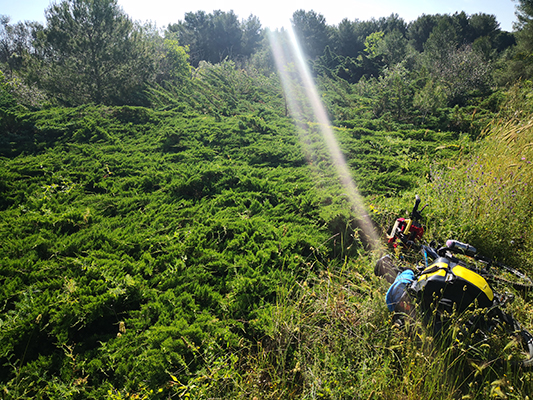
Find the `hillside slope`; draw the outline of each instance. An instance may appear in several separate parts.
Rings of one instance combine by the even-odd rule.
[[[0,175],[0,276],[1,280],[0,359],[0,381],[7,398],[101,398],[112,392],[119,397],[129,393],[180,394],[200,377],[211,376],[220,363],[247,371],[246,360],[260,353],[256,345],[270,336],[273,306],[298,285],[356,260],[363,250],[352,212],[336,176],[315,123],[311,120],[296,126],[285,113],[282,92],[275,77],[259,79],[223,65],[206,68],[191,88],[160,89],[152,93],[155,108],[84,106],[76,108],[54,108],[31,112],[13,110],[4,115]],[[458,135],[417,129],[382,130],[378,124],[358,127],[346,123],[334,130],[360,188],[365,195],[386,196],[413,187],[424,175],[429,157],[450,155],[452,150],[435,150]],[[362,264],[351,272],[361,279],[369,272]],[[308,130],[308,143],[299,143],[297,129]],[[302,383],[295,379],[293,396],[302,390]]]

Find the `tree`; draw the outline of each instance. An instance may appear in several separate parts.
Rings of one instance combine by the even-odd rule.
[[[242,27],[242,45],[241,47],[242,55],[246,57],[250,57],[258,48],[262,40],[262,28],[261,24],[259,20],[256,16],[250,15],[247,20],[243,21],[241,25]]]
[[[367,54],[369,58],[375,58],[380,56],[379,49],[383,40],[384,36],[384,32],[380,31],[373,33],[366,37],[364,44],[366,45],[364,50],[366,54]]]
[[[393,30],[393,31],[386,34],[380,42],[378,48],[378,53],[382,56],[383,60],[389,67],[397,64],[404,60],[406,56],[407,52],[408,43],[407,39],[403,36],[401,32],[397,30]]]
[[[326,23],[324,16],[313,11],[307,12],[303,10],[299,10],[295,12],[294,11],[291,22],[295,33],[299,39],[304,52],[306,56],[313,60],[322,55],[330,40],[330,36],[329,29]]]
[[[207,61],[211,63],[217,63],[222,61],[226,58],[233,60],[251,56],[259,46],[262,38],[262,29],[258,18],[252,15],[246,20],[240,22],[233,11],[227,12],[216,10],[212,14],[208,14],[203,11],[185,13],[185,19],[176,24],[170,24],[167,29],[167,33],[176,33],[181,45],[188,46],[190,50],[190,60],[192,65],[197,67],[201,61]]]
[[[500,31],[495,37],[493,42],[493,46],[495,50],[501,53],[502,52],[516,45],[516,38],[514,34],[510,32],[502,31]]]
[[[518,0],[517,10],[516,15],[518,20],[515,26],[516,31],[517,43],[519,48],[519,52],[523,58],[530,58],[533,52],[533,0]]]
[[[463,105],[468,98],[475,93],[484,93],[488,91],[491,81],[492,65],[487,62],[485,45],[480,40],[475,47],[470,43],[461,45],[465,39],[465,33],[469,28],[464,27],[463,13],[452,16],[444,16],[433,30],[424,46],[423,61],[431,76],[432,82],[428,87],[437,88],[445,93],[449,105]]]
[[[189,47],[190,53],[190,61],[193,66],[197,66],[201,60],[208,60],[209,58],[210,47],[209,43],[211,36],[212,26],[211,15],[203,11],[199,11],[195,13],[191,12],[186,13],[183,20],[176,24],[170,24],[167,29],[167,32],[176,33],[177,37],[181,44]]]
[[[36,40],[40,35],[44,28],[40,23],[34,22],[20,22],[14,25],[9,24],[10,17],[0,16],[0,72],[3,72],[3,77],[5,86],[18,103],[27,107],[34,108],[39,108],[44,102],[48,101],[46,94],[37,88],[32,77],[37,75],[33,73],[36,58],[38,54],[35,45]]]
[[[379,30],[384,32],[385,34],[390,33],[394,31],[398,31],[401,35],[405,35],[407,31],[407,26],[404,20],[397,14],[392,13],[389,17],[381,17],[378,21]]]
[[[533,0],[514,0],[518,3],[516,9],[517,21],[514,28],[522,33],[525,31],[533,31]]]
[[[447,18],[449,24],[454,33],[456,39],[457,45],[462,45],[469,44],[473,42],[473,38],[472,28],[469,22],[469,18],[465,12],[462,12],[453,14],[452,16]]]
[[[365,45],[364,52],[359,55],[358,59],[358,63],[361,67],[361,75],[369,77],[378,77],[384,65],[382,55],[379,50],[382,42],[383,42],[384,33],[382,31],[378,31],[372,33],[365,38],[364,45]]]
[[[332,52],[329,46],[326,46],[325,50],[323,55],[316,60],[313,64],[313,69],[316,73],[330,77],[333,77],[336,73],[337,68],[341,65],[343,60],[337,55]]]
[[[458,39],[456,30],[450,17],[442,18],[437,26],[432,31],[428,39],[424,44],[424,52],[427,57],[431,59],[433,63],[445,63],[448,57],[458,46]]]
[[[212,21],[212,31],[210,43],[211,47],[211,57],[207,60],[213,63],[217,63],[222,61],[226,58],[234,59],[237,55],[241,54],[242,44],[242,30],[238,18],[233,11],[225,12],[218,10],[213,12]]]
[[[425,54],[426,60],[426,64],[436,85],[442,87],[450,105],[464,105],[469,96],[476,93],[486,94],[490,90],[492,65],[486,61],[484,55],[474,50],[472,45],[465,45],[458,49],[447,47],[447,54],[441,53],[443,57],[439,59],[435,58],[431,59],[431,54]]]
[[[167,38],[163,40],[162,51],[163,55],[161,61],[159,71],[157,78],[157,82],[161,84],[168,82],[172,84],[181,83],[190,76],[191,68],[189,61],[188,46],[179,46],[179,40],[171,38]]]
[[[469,22],[471,27],[471,41],[474,45],[475,49],[485,54],[486,59],[495,59],[503,51],[515,44],[514,35],[508,32],[502,32],[495,16],[493,15],[479,13],[470,16]]]
[[[380,115],[390,114],[395,121],[399,121],[406,120],[412,108],[413,94],[412,81],[407,70],[400,64],[396,64],[390,68],[386,68],[383,73],[376,81],[378,88],[376,98],[376,103],[374,106],[374,111],[376,115]]]
[[[44,31],[43,54],[40,82],[43,86],[67,104],[79,104],[90,102],[109,104],[134,104],[140,101],[138,97],[147,81],[150,80],[155,71],[155,53],[150,42],[145,37],[141,28],[136,26],[117,4],[117,0],[65,0],[59,3],[53,3],[45,12],[47,25]]]
[[[7,83],[6,84],[6,79],[2,71],[0,69],[0,127],[5,128],[3,121],[4,117],[8,111],[16,106],[16,102],[11,93],[11,91]]]
[[[364,48],[363,38],[360,36],[357,28],[359,24],[359,21],[352,22],[347,19],[343,19],[333,31],[334,45],[335,52],[341,56],[345,56],[355,58]]]
[[[470,39],[471,43],[472,42],[481,37],[488,37],[492,42],[495,38],[501,31],[500,29],[500,25],[497,21],[496,16],[488,14],[481,13],[477,13],[470,16],[469,20],[469,24],[471,28],[472,37]]]
[[[25,65],[32,46],[31,41],[30,25],[20,22],[15,25],[9,24],[10,20],[9,17],[0,15],[0,64],[3,70],[11,76],[15,71],[19,71],[23,69]]]
[[[438,16],[432,15],[424,15],[424,14],[417,19],[409,24],[407,32],[407,37],[410,43],[417,51],[422,52],[424,48],[423,46],[429,38],[433,30],[438,24]]]
[[[515,30],[514,34],[516,39],[516,46],[509,49],[506,53],[507,57],[501,74],[498,78],[500,84],[514,82],[519,79],[529,79],[533,78],[533,0],[514,0],[517,2],[516,11],[517,21],[514,26]],[[506,39],[499,37],[499,40]]]

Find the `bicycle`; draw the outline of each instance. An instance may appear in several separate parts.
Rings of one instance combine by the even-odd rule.
[[[454,240],[447,240],[443,247],[434,242],[427,244],[423,242],[424,229],[421,223],[422,213],[426,206],[419,210],[421,198],[417,195],[409,218],[398,218],[387,237],[388,244],[393,247],[401,260],[407,263],[408,267],[396,268],[393,257],[388,254],[377,261],[375,271],[376,275],[384,276],[391,285],[387,294],[389,310],[394,311],[399,304],[401,312],[411,312],[406,299],[413,299],[420,307],[425,324],[433,326],[436,335],[446,329],[455,317],[463,316],[463,330],[476,333],[479,341],[487,340],[489,334],[499,331],[512,335],[521,343],[524,351],[524,358],[519,364],[525,367],[533,367],[533,336],[519,324],[510,313],[506,311],[506,307],[514,298],[513,294],[496,291],[496,283],[508,285],[520,290],[533,289],[533,283],[523,272],[478,254],[477,249],[471,245]],[[411,255],[410,260],[406,261],[406,254]],[[418,256],[412,257],[415,252]]]
[[[526,290],[533,289],[533,281],[522,272],[518,270],[479,254],[474,246],[455,240],[447,240],[445,246],[439,246],[435,241],[427,245],[422,242],[424,229],[420,222],[423,210],[427,207],[427,203],[420,211],[418,208],[421,201],[420,197],[416,195],[415,200],[415,204],[408,219],[398,218],[395,223],[389,234],[387,234],[388,243],[396,247],[395,242],[399,240],[403,248],[399,252],[412,251],[420,251],[424,257],[424,266],[427,267],[430,259],[434,260],[439,257],[446,257],[480,275],[490,283],[502,282],[509,285],[518,290]],[[468,257],[474,261],[483,265],[483,267],[478,267],[457,258],[456,255],[462,255]]]

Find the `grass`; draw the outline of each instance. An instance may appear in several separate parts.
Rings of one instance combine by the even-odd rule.
[[[533,198],[533,145],[533,116],[528,113],[511,111],[521,107],[512,91],[509,99],[503,107],[499,117],[494,119],[484,132],[482,140],[475,143],[458,160],[433,166],[429,178],[429,182],[419,189],[423,199],[430,204],[428,217],[433,231],[439,230],[440,240],[444,239],[443,235],[453,236],[470,243],[489,256],[514,265],[519,265],[526,270],[533,271],[533,238],[530,233],[533,226],[533,215],[531,211],[531,198]]]
[[[217,364],[216,375],[209,375],[208,384],[192,388],[190,398],[281,399],[415,399],[421,398],[442,399],[475,399],[480,398],[525,399],[533,388],[531,371],[513,369],[510,365],[497,362],[508,359],[515,349],[497,333],[487,343],[479,344],[464,338],[459,342],[446,338],[437,341],[417,319],[408,320],[406,328],[400,329],[394,325],[382,299],[387,285],[368,270],[370,260],[362,257],[346,265],[325,268],[322,274],[281,290],[279,303],[261,311],[256,323],[266,328],[264,337],[254,346],[243,350],[241,354],[229,354],[223,364]],[[451,327],[449,335],[455,335],[458,330]]]
[[[275,78],[267,78],[262,91],[253,91],[254,80],[233,68],[203,66],[202,81],[170,91],[153,91],[159,109],[85,106],[72,109],[50,109],[19,115],[4,139],[0,161],[1,304],[0,315],[0,389],[4,398],[110,398],[119,399],[162,398],[309,399],[441,399],[501,397],[522,398],[533,391],[530,372],[509,370],[483,359],[473,359],[469,348],[441,345],[414,319],[408,329],[397,330],[383,300],[387,284],[373,275],[374,256],[362,248],[342,191],[331,173],[331,166],[313,124],[306,124],[317,159],[310,169],[291,121],[284,117],[283,102]],[[513,120],[518,102],[511,95],[508,106],[479,143],[445,132],[403,126],[388,128],[372,121],[359,128],[359,119],[338,122],[335,132],[377,224],[385,226],[411,206],[415,190],[432,203],[427,214],[428,237],[443,240],[449,236],[474,242],[502,257],[510,252],[505,240],[515,236],[522,225],[509,223],[509,214],[494,212],[488,221],[463,205],[473,178],[489,175],[471,164],[478,156],[506,185],[500,201],[511,197],[519,179],[529,187],[531,176],[525,167],[512,177],[505,174],[504,161],[528,164],[527,141],[516,134],[529,114]],[[532,328],[531,298],[518,297],[512,309],[527,328]],[[531,259],[526,238],[515,242],[517,260]],[[529,204],[524,200],[513,211],[530,225]],[[229,77],[237,91],[226,93],[224,81]],[[506,358],[514,349],[495,346],[506,351],[489,357]],[[486,213],[490,212],[491,199],[479,203]]]
[[[501,332],[495,332],[482,342],[463,337],[460,341],[454,340],[461,327],[461,318],[448,332],[449,338],[438,340],[417,320],[410,320],[404,330],[395,327],[382,299],[388,285],[372,275],[373,258],[362,255],[345,260],[334,261],[317,269],[322,273],[295,284],[279,293],[277,304],[265,311],[263,324],[269,326],[259,345],[247,355],[247,362],[239,379],[233,381],[233,389],[225,393],[228,397],[266,399],[296,398],[303,399],[420,399],[528,399],[533,392],[532,371],[516,367],[512,362],[520,351],[515,341]],[[375,197],[370,207],[374,219],[386,226],[404,210],[410,210],[415,191],[430,205],[424,216],[428,239],[442,240],[453,238],[468,241],[487,254],[532,273],[533,248],[527,233],[532,222],[530,188],[533,183],[533,170],[527,167],[531,159],[532,126],[530,113],[515,114],[508,110],[517,107],[516,93],[511,92],[500,114],[475,143],[467,141],[462,144],[462,157],[433,165],[427,181],[418,188],[405,194],[400,200]],[[515,293],[516,298],[508,310],[529,330],[533,330],[533,313],[531,307],[531,294]]]

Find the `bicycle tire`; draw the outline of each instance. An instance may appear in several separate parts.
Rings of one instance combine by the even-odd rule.
[[[524,291],[533,289],[533,281],[522,272],[514,268],[498,263],[494,263],[486,273],[486,277],[489,281],[498,282],[502,282],[514,288],[514,289]]]

